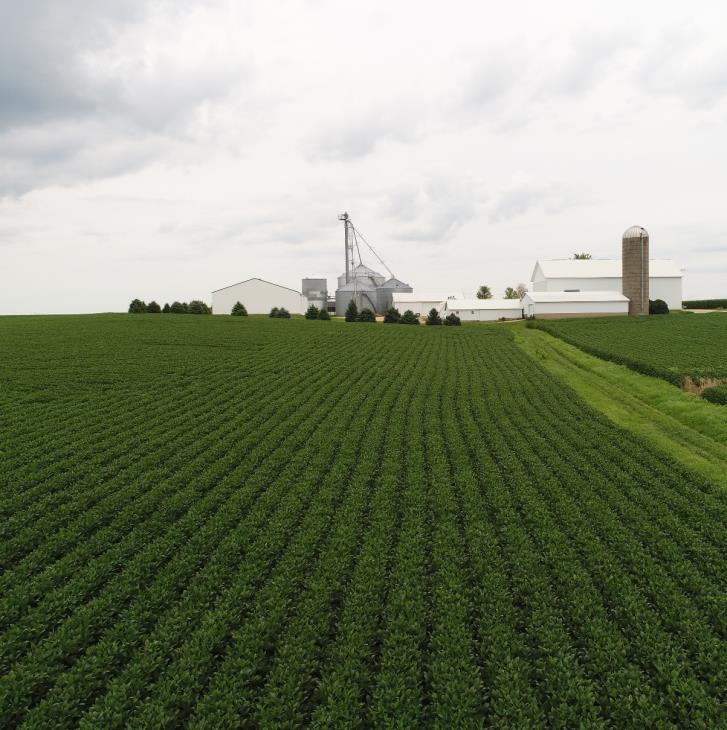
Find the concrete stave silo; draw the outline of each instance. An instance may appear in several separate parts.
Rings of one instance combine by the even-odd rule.
[[[649,234],[642,226],[632,226],[625,231],[622,237],[622,292],[629,300],[628,315],[649,315]]]

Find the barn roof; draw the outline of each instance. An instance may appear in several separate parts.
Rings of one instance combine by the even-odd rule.
[[[463,299],[461,294],[450,292],[449,293],[443,292],[433,293],[429,292],[421,293],[417,292],[411,293],[403,292],[399,292],[395,290],[393,294],[394,301],[403,303],[412,302],[443,302],[449,299]]]
[[[513,309],[521,309],[522,305],[519,299],[509,299],[499,298],[481,299],[476,298],[472,299],[459,299],[447,300],[447,309],[476,310]]]
[[[543,260],[537,262],[531,280],[533,280],[538,266],[546,279],[573,278],[620,278],[622,274],[622,259],[559,259],[557,260]],[[665,278],[682,277],[682,272],[672,259],[649,259],[649,278]]]
[[[295,293],[303,295],[300,291],[295,290],[285,286],[264,280],[258,277],[253,277],[231,285],[229,285],[213,291],[212,293],[243,284],[253,281],[259,281],[269,285],[295,292]]]
[[[628,301],[627,297],[620,293],[615,291],[592,291],[570,292],[546,292],[534,291],[525,293],[524,299],[528,298],[532,301],[538,303],[584,302],[619,302]]]

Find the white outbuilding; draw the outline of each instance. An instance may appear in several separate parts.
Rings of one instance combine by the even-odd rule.
[[[474,299],[451,299],[446,301],[446,314],[454,313],[463,321],[492,321],[504,319],[522,319],[522,305],[520,299],[500,299],[496,298],[484,299]]]
[[[214,314],[220,314],[229,315],[233,306],[239,301],[244,305],[249,314],[268,314],[273,307],[285,308],[292,314],[300,314],[304,313],[308,303],[302,292],[277,284],[257,278],[253,278],[216,290],[212,292],[212,308]]]
[[[434,307],[441,315],[446,307],[446,301],[453,299],[463,299],[462,293],[446,292],[433,293],[429,292],[412,292],[414,293],[394,291],[392,298],[393,300],[393,307],[399,310],[402,314],[408,310],[419,316],[426,316]]]
[[[557,291],[553,292],[533,291],[525,294],[522,300],[523,313],[525,317],[533,316],[537,319],[571,318],[613,316],[628,316],[629,299],[622,294],[614,291],[589,291],[577,292]]]
[[[531,289],[535,292],[578,292],[613,291],[621,293],[623,288],[621,259],[561,259],[537,261],[531,279]],[[663,299],[671,309],[682,309],[682,272],[673,260],[665,259],[649,259],[649,300]]]

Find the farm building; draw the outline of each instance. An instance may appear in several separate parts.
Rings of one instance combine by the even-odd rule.
[[[534,316],[539,319],[612,316],[628,316],[629,300],[623,294],[613,291],[533,291],[525,294],[522,300],[523,315],[527,317]]]
[[[336,291],[336,311],[337,315],[343,315],[352,299],[360,310],[367,308],[376,313],[382,313],[392,306],[393,295],[398,292],[412,293],[412,288],[408,285],[393,277],[387,279],[380,273],[371,269],[362,263],[351,267],[348,277],[348,281],[345,273],[338,277],[338,287]]]
[[[570,292],[623,291],[622,266],[622,259],[564,259],[537,261],[531,279],[532,284],[531,289],[535,292]],[[663,259],[650,259],[648,266],[648,290],[650,300],[661,299],[667,303],[670,309],[680,309],[682,304],[682,272],[673,260]]]
[[[401,313],[410,310],[415,314],[422,316],[427,315],[432,308],[437,309],[441,313],[445,310],[447,301],[454,299],[465,299],[461,293],[446,292],[434,293],[412,293],[394,291],[393,296],[393,307],[397,308]]]
[[[233,306],[238,300],[242,303],[250,314],[268,314],[273,307],[285,308],[292,314],[303,314],[309,303],[302,293],[284,286],[256,278],[252,278],[217,290],[212,292],[212,308],[214,314],[229,315]]]
[[[446,313],[454,313],[463,321],[490,321],[504,319],[522,319],[522,305],[520,299],[476,299],[451,299],[446,301]]]

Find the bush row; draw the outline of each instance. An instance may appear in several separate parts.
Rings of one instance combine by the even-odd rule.
[[[684,308],[693,309],[727,309],[727,299],[705,299],[703,300],[687,300],[682,303]]]
[[[211,314],[212,310],[206,303],[200,300],[193,300],[188,303],[175,301],[171,305],[166,302],[162,308],[155,300],[147,303],[139,299],[134,299],[129,306],[128,313],[162,313],[185,314]]]

